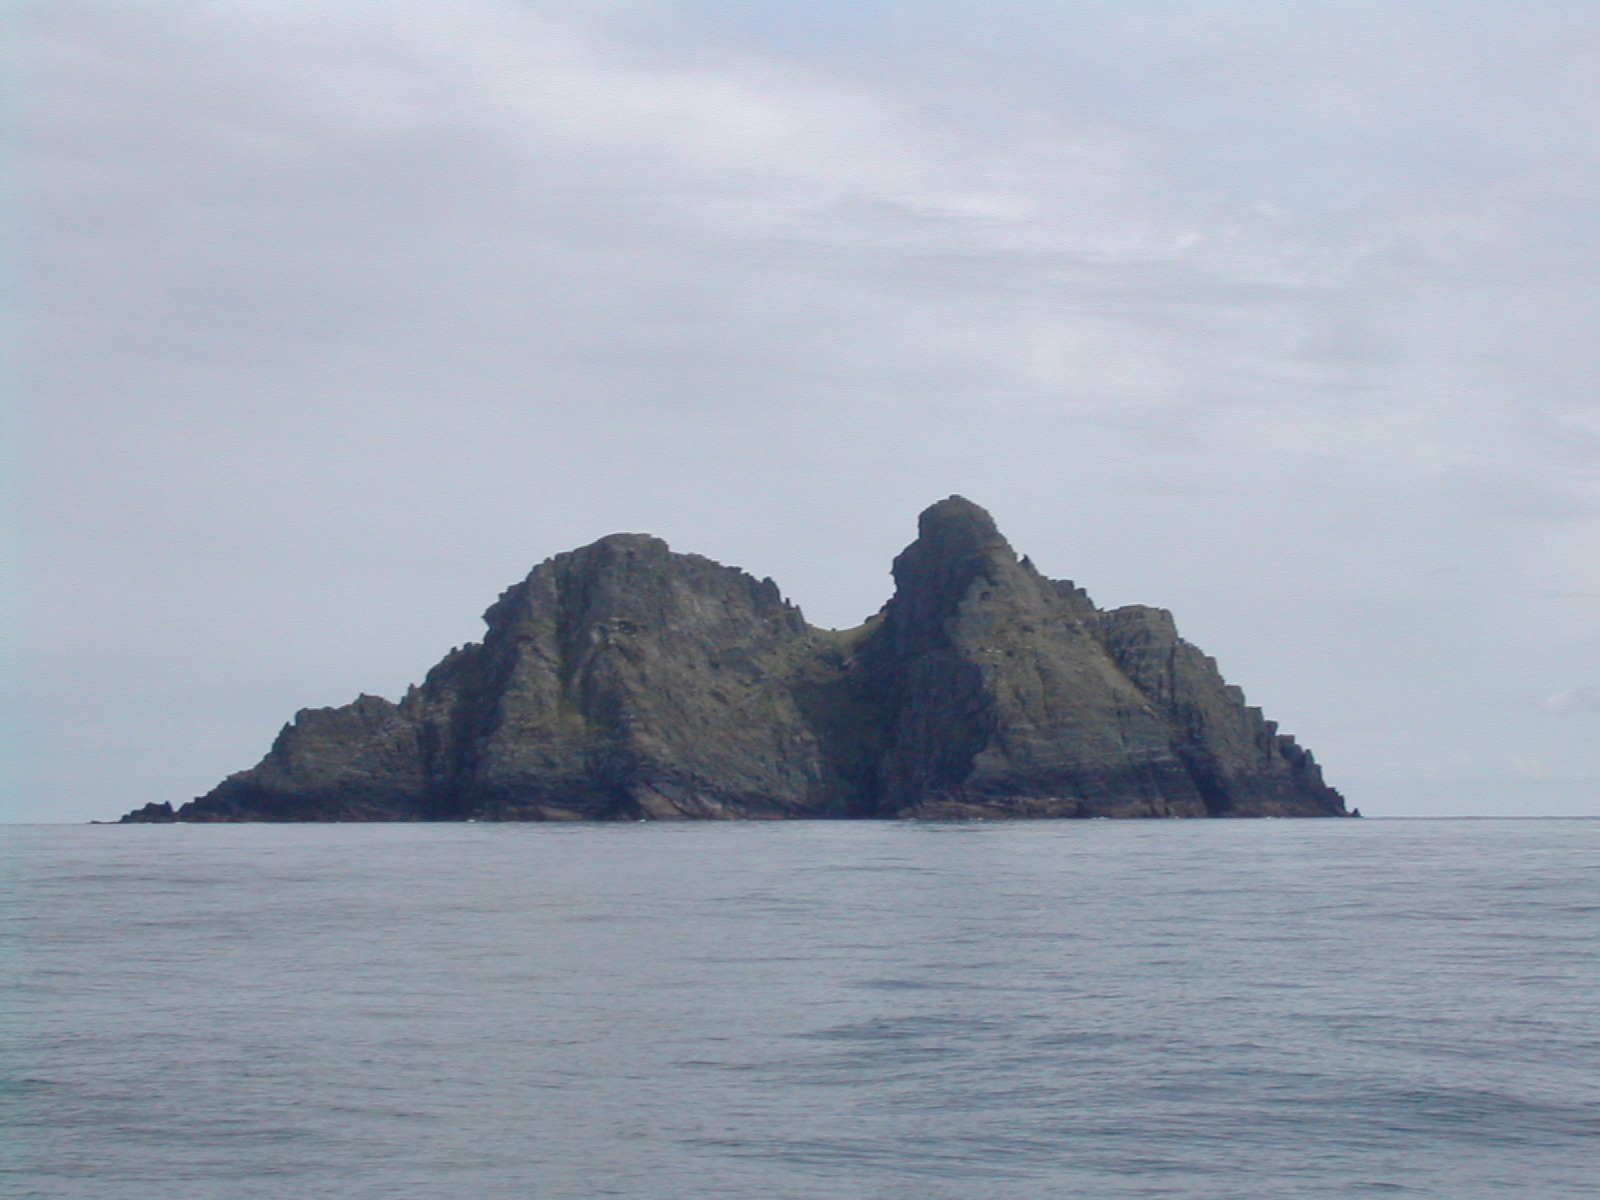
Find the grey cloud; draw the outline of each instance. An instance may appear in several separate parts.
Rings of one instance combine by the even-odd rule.
[[[873,54],[849,61],[822,10],[764,6],[710,28],[697,5],[204,3],[33,5],[28,12],[32,440],[40,761],[59,762],[86,736],[120,746],[39,784],[38,811],[94,815],[201,786],[250,759],[292,708],[402,686],[445,645],[474,636],[476,611],[536,559],[616,528],[641,528],[779,579],[817,620],[849,624],[883,600],[886,564],[920,505],[956,489],[985,502],[1043,567],[1082,579],[1105,602],[1160,602],[1331,766],[1377,757],[1406,712],[1418,744],[1492,743],[1550,755],[1535,729],[1480,730],[1437,700],[1440,677],[1464,694],[1505,694],[1510,676],[1600,661],[1587,618],[1524,593],[1593,587],[1591,298],[1587,251],[1548,269],[1587,238],[1596,154],[1578,114],[1595,85],[1568,56],[1543,75],[1536,52],[1596,24],[1562,5],[1460,14],[1351,4],[1303,29],[1272,6],[1018,6],[980,35],[971,5],[933,6],[930,31],[970,41],[982,71],[915,41],[877,44],[872,6],[850,17]],[[1483,644],[1508,646],[1505,660],[1463,664]],[[771,35],[804,15],[811,42]],[[1401,26],[1435,35],[1408,52]]]

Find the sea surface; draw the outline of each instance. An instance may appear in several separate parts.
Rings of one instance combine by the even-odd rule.
[[[1557,1200],[1600,1195],[1600,820],[1144,821],[1140,822],[16,827],[2,829],[6,991],[0,1079],[4,1195],[112,1200],[501,1200],[990,1200],[1359,1197]]]

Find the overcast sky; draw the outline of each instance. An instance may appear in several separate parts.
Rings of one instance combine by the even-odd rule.
[[[539,560],[617,530],[642,531],[776,580],[815,624],[854,625],[879,607],[920,508],[954,491],[983,503],[1046,574],[1078,580],[1101,605],[1158,604],[1371,815],[1600,814],[1600,5],[1583,2],[1048,0],[537,2],[518,0],[38,0],[20,5],[20,261],[23,622],[14,724],[23,748],[6,820],[108,819],[151,800],[182,802],[257,760],[293,710],[400,692],[451,647],[480,636],[482,609]]]

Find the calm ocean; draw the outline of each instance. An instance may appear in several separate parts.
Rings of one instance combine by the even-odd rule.
[[[5,837],[4,1187],[9,1195],[104,1200],[501,1200],[853,1200],[1382,1197],[1588,1199],[1600,1192],[1600,820],[1366,821],[267,826],[8,827]]]

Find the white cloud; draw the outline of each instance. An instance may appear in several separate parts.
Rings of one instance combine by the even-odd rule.
[[[1545,702],[1545,706],[1552,712],[1563,714],[1600,712],[1600,687],[1592,685],[1583,685],[1566,689],[1551,696]]]

